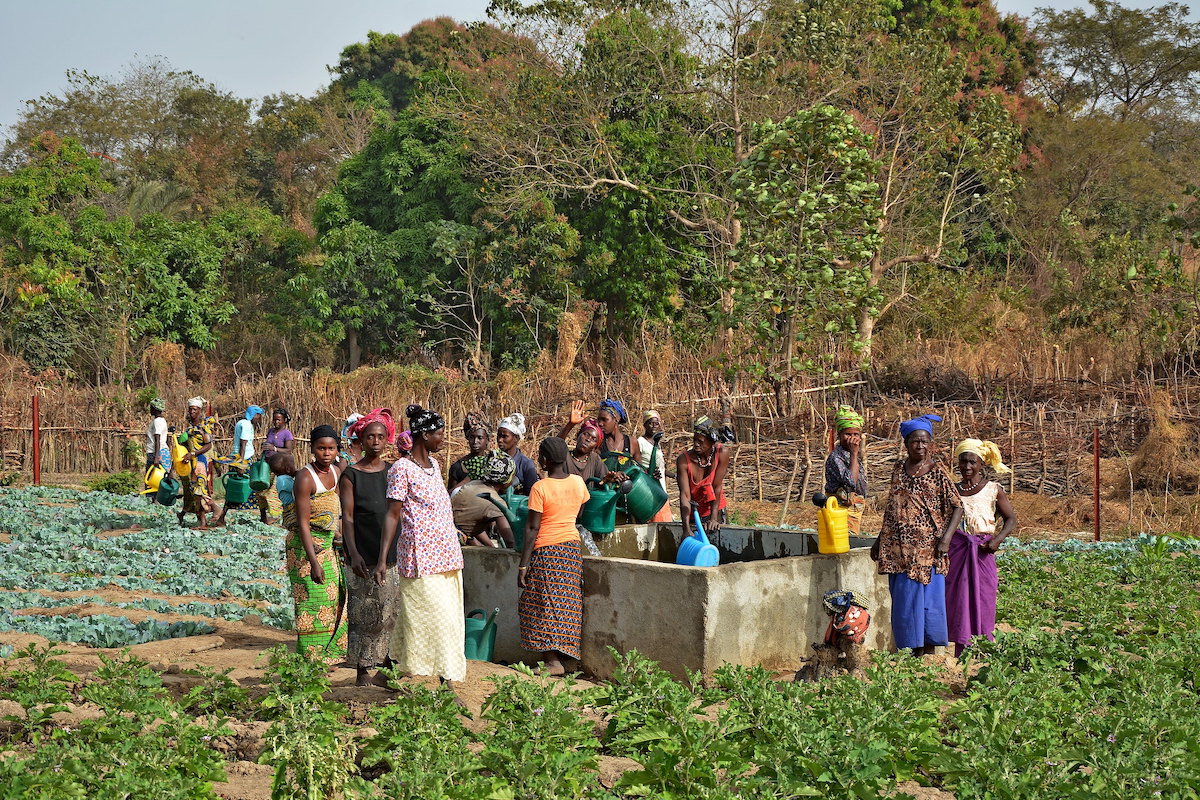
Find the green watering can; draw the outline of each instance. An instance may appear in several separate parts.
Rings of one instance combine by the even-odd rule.
[[[155,501],[159,504],[165,506],[169,506],[173,505],[179,494],[181,487],[179,481],[169,476],[164,476],[159,483],[155,496]]]
[[[503,494],[504,504],[498,502],[492,493],[479,493],[479,497],[489,500],[503,512],[513,531],[515,545],[515,549],[519,552],[523,550],[526,525],[528,517],[528,497],[516,494],[510,485]]]
[[[495,608],[491,614],[485,616],[484,609],[475,609],[468,613],[465,620],[465,656],[467,660],[491,661],[493,654],[497,631],[496,626],[496,618],[499,612],[499,608]]]
[[[617,502],[620,497],[629,493],[632,488],[632,482],[628,480],[616,487],[604,484],[600,478],[593,477],[588,479],[590,500],[583,506],[580,518],[580,524],[593,534],[609,534],[615,529]]]
[[[668,501],[668,496],[661,484],[629,457],[621,454],[614,454],[604,460],[610,470],[624,472],[631,482],[633,486],[625,498],[624,509],[635,522],[640,523],[649,522]]]
[[[250,464],[248,475],[250,489],[256,492],[261,492],[270,488],[271,484],[271,474],[269,466],[266,460],[262,459]]]
[[[226,503],[234,505],[242,504],[248,501],[252,492],[248,476],[239,472],[231,471],[224,476],[223,481]]]

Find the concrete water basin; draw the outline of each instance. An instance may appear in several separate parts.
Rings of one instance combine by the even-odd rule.
[[[754,527],[726,527],[710,538],[721,554],[721,565],[709,569],[674,565],[682,527],[675,523],[620,526],[611,535],[595,537],[601,557],[584,556],[583,668],[598,678],[610,678],[615,664],[608,647],[623,653],[636,649],[679,678],[694,670],[708,675],[725,663],[760,665],[769,669],[793,669],[812,653],[811,644],[820,641],[829,620],[821,604],[822,594],[831,589],[852,589],[865,595],[873,619],[866,643],[877,650],[892,648],[887,584],[867,554],[871,539],[852,539],[850,552],[838,555],[817,554],[816,532]],[[520,646],[517,612],[519,555],[514,552],[473,547],[464,549],[464,591],[467,610],[500,608],[495,659],[532,662],[535,656]]]

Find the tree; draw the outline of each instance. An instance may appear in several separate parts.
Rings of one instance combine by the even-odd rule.
[[[1057,112],[1090,113],[1103,110],[1123,119],[1191,99],[1195,92],[1194,78],[1200,70],[1200,24],[1188,21],[1188,7],[1174,2],[1146,9],[1127,8],[1109,0],[1089,0],[1091,12],[1076,8],[1060,11],[1049,8],[1039,9],[1036,19],[1037,31],[1044,44],[1042,77],[1035,83],[1041,95]]]
[[[741,246],[734,254],[738,259],[740,313],[762,345],[763,376],[777,388],[787,385],[794,371],[815,371],[832,352],[818,352],[810,345],[826,334],[841,340],[853,340],[856,309],[872,303],[868,266],[880,244],[880,186],[873,181],[879,166],[870,156],[870,140],[848,115],[826,104],[778,122],[765,122],[755,126],[752,152],[732,177],[744,229]]]

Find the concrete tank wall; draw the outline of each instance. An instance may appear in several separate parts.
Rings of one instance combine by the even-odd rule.
[[[605,557],[584,556],[583,669],[600,678],[611,677],[614,664],[608,646],[622,653],[637,649],[680,678],[689,670],[710,674],[725,662],[779,669],[795,668],[812,653],[810,645],[820,640],[829,621],[821,605],[821,595],[829,589],[844,588],[865,593],[873,620],[867,644],[878,649],[891,649],[890,614],[886,579],[878,575],[865,547],[858,547],[845,554],[778,557],[725,563],[715,568],[684,567],[652,560],[652,556],[673,558],[678,532],[665,525],[624,527],[597,542]],[[464,590],[466,609],[500,607],[495,659],[533,663],[536,656],[520,647],[516,581],[519,556],[515,552],[472,547],[464,549]],[[733,530],[726,544],[736,546],[738,535],[775,553],[787,533],[795,543],[805,535],[784,531],[755,538],[755,529]],[[610,557],[609,552],[629,552],[633,557]]]

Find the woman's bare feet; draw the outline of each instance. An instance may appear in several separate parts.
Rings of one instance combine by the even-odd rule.
[[[544,665],[542,669],[542,674],[553,677],[560,677],[566,674],[565,667],[559,659],[556,654],[546,653],[544,656]]]

